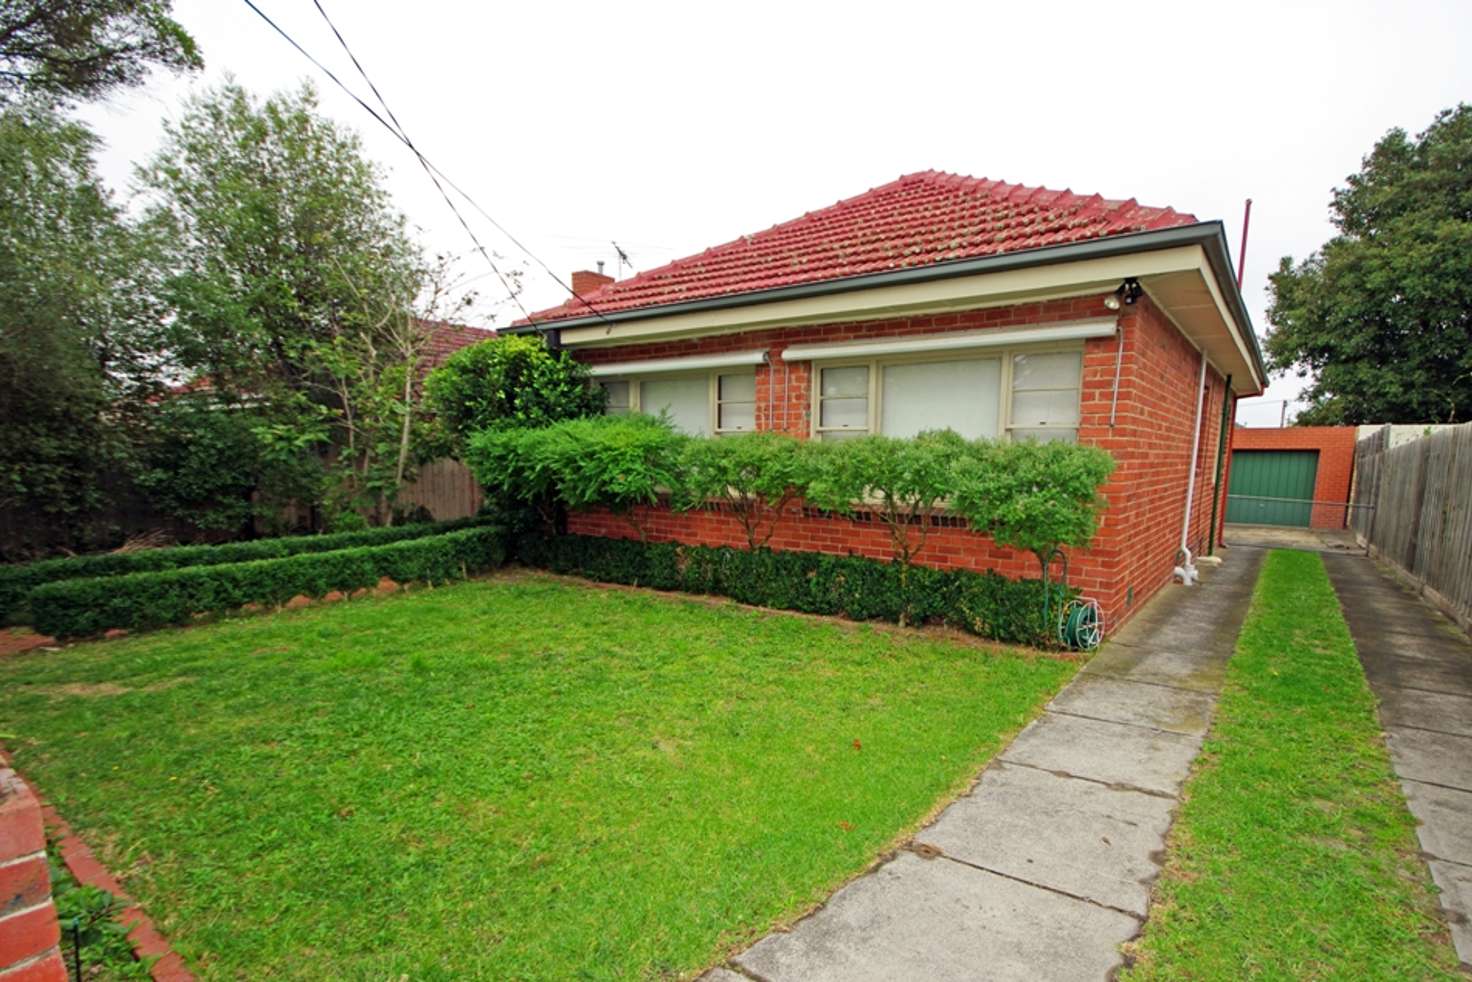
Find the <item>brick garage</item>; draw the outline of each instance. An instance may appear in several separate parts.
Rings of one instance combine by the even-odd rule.
[[[1321,529],[1344,528],[1348,509],[1343,505],[1349,502],[1354,470],[1354,459],[1358,428],[1353,426],[1333,427],[1297,427],[1269,428],[1237,427],[1232,442],[1232,452],[1277,452],[1310,451],[1318,453],[1313,488],[1309,527]]]
[[[1225,510],[1225,482],[1215,479],[1219,445],[1236,398],[1261,391],[1262,362],[1232,277],[1220,226],[1165,209],[926,172],[626,281],[579,273],[576,298],[518,327],[539,329],[592,367],[616,409],[672,409],[677,424],[699,434],[771,429],[804,438],[910,428],[958,427],[947,406],[984,418],[976,435],[1006,438],[1015,430],[1093,444],[1109,450],[1119,465],[1104,492],[1108,505],[1094,543],[1070,554],[1070,580],[1099,601],[1114,627],[1171,578],[1182,536],[1198,556],[1215,544],[1211,521]],[[890,558],[889,536],[879,522],[823,516],[797,507],[779,524],[771,547]],[[941,520],[919,562],[1036,577],[1036,558],[1001,548],[956,520]],[[678,513],[646,508],[639,518],[651,539],[740,547],[746,541],[735,518],[721,509]],[[956,398],[915,389],[906,424],[892,423],[881,407],[906,405],[891,391],[889,371],[902,366],[944,374],[949,357],[973,373],[994,372],[997,382],[956,389]],[[629,523],[606,513],[572,517],[570,531],[626,538],[635,534]],[[860,364],[869,389],[836,395],[840,372]],[[1076,373],[1067,381],[1030,382],[1027,373],[1044,364]],[[829,426],[827,408],[840,404],[846,420]]]

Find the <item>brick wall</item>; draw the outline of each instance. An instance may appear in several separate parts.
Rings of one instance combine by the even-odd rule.
[[[1170,579],[1180,535],[1189,466],[1200,356],[1147,297],[1119,314],[1124,346],[1114,424],[1110,424],[1118,340],[1112,337],[1085,341],[1079,440],[1109,449],[1119,464],[1104,492],[1109,504],[1091,548],[1070,551],[1070,581],[1100,601],[1112,630]],[[711,354],[766,348],[770,363],[756,366],[757,427],[807,438],[810,431],[811,363],[783,361],[778,353],[792,343],[835,342],[976,329],[1023,326],[1114,316],[1097,296],[945,314],[801,326],[579,351],[578,358],[591,364]],[[773,548],[890,558],[888,534],[879,522],[826,517],[795,509],[770,540]],[[1003,548],[956,522],[933,530],[919,562],[941,568],[993,569],[1011,577],[1039,575],[1036,558]],[[664,509],[639,509],[639,520],[652,540],[745,547],[745,538],[735,517],[720,509],[678,514]],[[1189,542],[1195,552],[1204,552],[1210,523],[1212,483],[1225,387],[1222,377],[1208,368],[1196,489]],[[626,521],[599,511],[571,516],[570,532],[630,538],[636,534]]]
[[[11,769],[0,766],[0,982],[66,982],[67,970],[58,947],[60,933],[56,911],[52,902],[40,804],[33,793]]]
[[[1301,427],[1267,428],[1235,427],[1232,450],[1318,450],[1318,459],[1313,498],[1318,503],[1311,508],[1310,525],[1314,528],[1342,528],[1346,526],[1348,510],[1341,504],[1349,501],[1354,469],[1354,457],[1358,428],[1351,426],[1329,427]]]

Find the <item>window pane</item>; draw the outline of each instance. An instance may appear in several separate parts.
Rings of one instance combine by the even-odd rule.
[[[867,430],[868,422],[868,398],[825,398],[821,400],[820,428],[839,427]]]
[[[1060,390],[1016,391],[1013,396],[1011,424],[1018,427],[1035,426],[1042,424],[1076,425],[1079,420],[1079,395],[1076,389]]]
[[[822,369],[821,396],[825,398],[830,397],[863,397],[867,400],[868,390],[868,366],[860,366]]]
[[[725,431],[746,431],[755,429],[755,404],[751,402],[735,403],[727,402],[721,404],[718,408],[718,429]]]
[[[882,369],[882,414],[880,432],[890,436],[909,437],[926,430],[950,428],[966,438],[995,437],[998,432],[1001,368],[1000,358],[890,365]]]
[[[709,384],[707,376],[641,381],[641,411],[653,415],[667,412],[676,428],[690,435],[709,436]]]
[[[754,373],[722,374],[718,377],[719,397],[720,401],[754,402],[756,397],[755,377]]]
[[[1059,441],[1072,443],[1076,441],[1077,435],[1076,430],[1068,428],[1059,427],[1048,429],[1029,429],[1023,428],[1011,430],[1011,435],[1014,440],[1033,440],[1039,442]]]
[[[1035,354],[1021,354],[1014,356],[1013,371],[1013,389],[1052,388],[1076,388],[1080,385],[1082,352],[1072,351]]]
[[[606,414],[626,414],[629,410],[630,382],[622,380],[606,380],[598,382],[607,394]]]

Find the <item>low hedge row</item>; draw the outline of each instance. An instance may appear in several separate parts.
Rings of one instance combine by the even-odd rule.
[[[518,543],[518,557],[527,565],[605,582],[725,596],[747,604],[863,620],[899,621],[903,612],[910,624],[945,624],[996,641],[1051,646],[1057,642],[1043,620],[1043,586],[1040,580],[1011,580],[996,573],[911,566],[903,579],[900,565],[856,556],[839,556],[807,552],[738,549],[567,535],[526,537]],[[1053,583],[1051,610],[1078,593]]]
[[[323,535],[291,536],[214,545],[184,546],[51,559],[0,568],[0,623],[13,623],[24,614],[29,593],[44,584],[64,580],[112,576],[196,566],[246,562],[391,543],[478,525],[483,519],[471,518],[441,523],[421,523]]]
[[[141,629],[189,621],[196,613],[229,611],[250,604],[280,605],[300,594],[318,598],[334,590],[346,591],[375,586],[384,576],[399,582],[447,582],[498,566],[505,560],[504,536],[499,528],[482,526],[404,541],[269,559],[53,582],[36,588],[31,595],[32,620],[37,631],[63,638],[93,635],[112,628]]]

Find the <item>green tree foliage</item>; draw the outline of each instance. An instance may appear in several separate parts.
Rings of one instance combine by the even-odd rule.
[[[1032,551],[1045,572],[1051,552],[1061,546],[1085,547],[1093,540],[1104,501],[1099,491],[1114,469],[1114,459],[1103,449],[1060,442],[1023,441],[1016,443],[976,443],[956,463],[954,488],[949,503],[952,510],[966,519],[972,528],[990,534],[999,545]]]
[[[1313,376],[1308,408],[1296,418],[1300,424],[1457,422],[1472,415],[1472,186],[1472,105],[1443,111],[1427,130],[1412,140],[1401,129],[1390,130],[1332,199],[1333,220],[1339,234],[1299,264],[1286,256],[1271,279],[1270,333],[1265,344],[1273,368]]]
[[[195,41],[170,15],[172,4],[166,0],[12,0],[0,5],[0,102],[15,101],[25,97],[53,99],[91,99],[105,94],[112,89],[141,82],[150,67],[159,66],[177,71],[198,69],[203,65]]]
[[[424,434],[416,378],[427,331],[411,309],[427,293],[440,300],[436,270],[406,233],[403,217],[393,208],[379,169],[364,157],[358,136],[321,116],[312,87],[257,102],[233,81],[191,99],[179,120],[168,125],[163,149],[139,175],[150,201],[146,224],[166,253],[161,292],[175,313],[167,346],[187,373],[207,380],[224,400],[254,406],[262,453],[269,462],[260,475],[291,475],[293,487],[264,486],[269,503],[303,492],[326,494],[330,512],[343,527],[359,514],[384,522],[400,485],[412,477],[416,442]],[[301,479],[301,462],[331,458],[335,464],[315,489]]]
[[[714,501],[728,506],[742,526],[751,550],[767,545],[777,525],[792,504],[801,498],[809,486],[812,456],[808,445],[790,436],[771,432],[759,432],[735,437],[687,441],[680,463],[675,507],[685,509],[705,506]]]
[[[202,391],[161,399],[151,409],[139,450],[134,479],[156,509],[205,530],[230,531],[248,529],[256,513],[252,497],[259,483],[264,461],[262,444],[255,431],[258,419],[248,406],[223,404],[213,393]]]
[[[129,230],[96,175],[93,156],[98,141],[86,128],[63,119],[50,109],[29,103],[0,110],[0,508],[36,516],[36,521],[69,530],[57,544],[80,546],[90,515],[108,503],[103,484],[128,460],[130,424],[156,390],[160,362],[159,311],[151,302],[145,274],[153,266],[146,242]]]
[[[666,419],[639,414],[620,416],[598,416],[567,420],[547,426],[489,429],[472,436],[466,461],[482,483],[512,498],[540,504],[545,517],[551,518],[544,503],[552,501],[574,511],[603,506],[627,520],[643,540],[647,534],[634,508],[659,502],[661,493],[672,492],[681,484],[680,455],[687,438],[677,433]]]
[[[504,335],[459,350],[428,376],[425,384],[428,403],[458,452],[465,453],[474,434],[487,430],[511,427],[539,427],[565,420],[601,414],[607,402],[603,390],[592,384],[587,369],[565,351],[550,351],[538,336]]]

